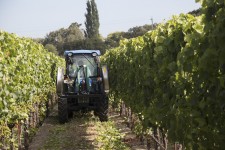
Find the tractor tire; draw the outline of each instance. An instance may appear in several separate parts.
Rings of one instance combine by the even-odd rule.
[[[68,111],[68,117],[69,119],[73,118],[73,111]]]
[[[99,117],[99,119],[101,122],[105,122],[108,121],[108,97],[104,96],[99,103],[97,110],[93,112]]]
[[[94,116],[98,117],[98,113],[97,110],[94,110]]]
[[[68,122],[69,118],[68,110],[67,99],[65,98],[59,98],[58,101],[58,114],[59,122],[63,124],[64,123]]]

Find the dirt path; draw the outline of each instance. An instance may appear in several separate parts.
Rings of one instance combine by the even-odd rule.
[[[95,120],[88,114],[85,115],[77,114],[67,123],[65,124],[60,124],[58,123],[57,114],[57,105],[53,110],[52,112],[39,129],[36,135],[33,139],[32,142],[29,147],[29,150],[58,150],[71,150],[94,149],[98,149],[97,144],[95,144],[94,139],[95,139],[97,134],[93,123],[91,119]]]
[[[139,150],[143,150],[146,148],[138,142],[137,139],[126,126],[123,122],[123,119],[116,114],[115,113],[111,114],[110,119],[111,125],[113,121],[113,126],[103,123],[99,122],[97,118],[90,113],[84,114],[75,113],[73,118],[69,122],[65,124],[59,124],[57,117],[57,106],[56,106],[40,128],[38,130],[36,135],[33,139],[29,147],[29,150],[92,150],[105,149],[103,144],[107,144],[111,146],[114,141],[109,140],[116,139],[109,136],[115,136],[115,135],[108,133],[108,128],[116,128],[113,130],[117,130],[119,134],[123,135],[123,139],[119,139],[120,143],[115,142],[119,146],[122,144],[126,145],[126,149]],[[108,141],[104,141],[105,143],[99,143],[98,139],[100,135],[99,131],[106,131],[100,134],[102,134],[110,137]],[[115,147],[110,149],[116,149],[117,145],[112,145]]]

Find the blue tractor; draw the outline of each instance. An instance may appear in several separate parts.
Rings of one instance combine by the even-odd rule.
[[[66,68],[58,68],[57,79],[57,83],[58,107],[58,114],[59,122],[62,123],[68,122],[69,118],[73,116],[73,111],[88,110],[93,110],[95,115],[99,117],[100,121],[108,121],[108,97],[109,87],[107,65],[100,65],[100,55],[101,55],[99,50],[68,50],[64,52]]]

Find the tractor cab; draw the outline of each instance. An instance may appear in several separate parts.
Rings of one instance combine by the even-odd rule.
[[[99,50],[66,50],[64,54],[66,65],[65,63],[65,68],[58,68],[57,79],[57,84],[56,88],[58,97],[58,104],[59,122],[63,123],[67,122],[69,117],[73,114],[73,111],[86,110],[94,110],[94,113],[99,117],[101,121],[107,121],[108,103],[108,93],[109,91],[108,74],[106,65],[100,65],[100,55],[101,55]]]
[[[66,74],[64,78],[65,78],[66,82],[70,83],[67,88],[68,89],[68,93],[77,93],[82,94],[97,93],[101,92],[99,88],[97,83],[98,81],[102,81],[100,67],[100,61],[99,57],[100,55],[100,51],[96,50],[77,50],[75,51],[65,51],[64,56],[65,54],[66,66]]]

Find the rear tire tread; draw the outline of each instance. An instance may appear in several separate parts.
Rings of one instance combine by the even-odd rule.
[[[59,98],[58,101],[58,113],[59,121],[60,123],[64,123],[68,122],[69,119],[68,116],[69,118],[68,113],[68,108],[67,99],[65,98]]]
[[[100,121],[103,122],[109,121],[108,120],[108,97],[104,97],[100,102],[98,107],[96,111],[93,113],[97,114],[95,115],[98,116]]]

